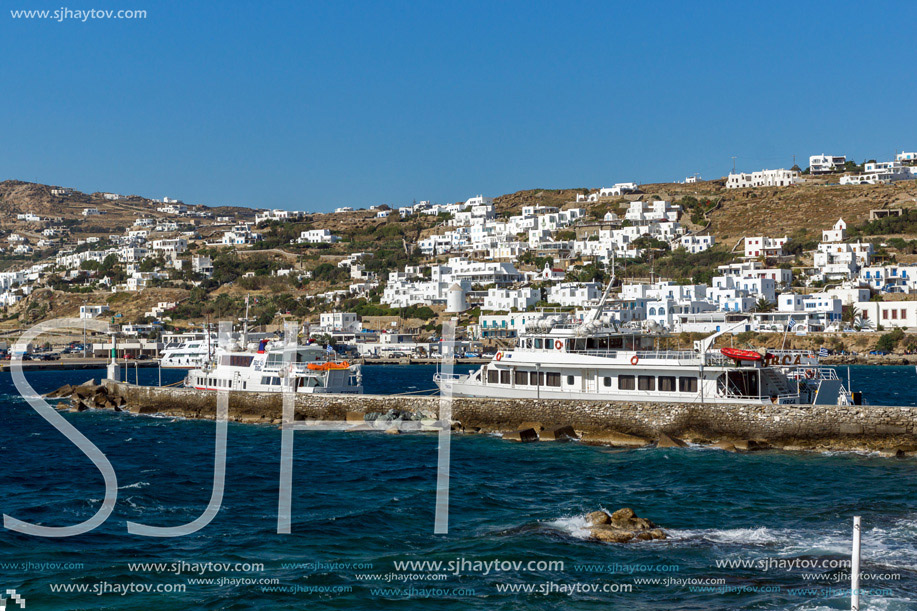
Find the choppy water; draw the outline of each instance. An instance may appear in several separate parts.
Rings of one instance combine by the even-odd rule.
[[[192,536],[156,540],[126,534],[126,520],[168,527],[195,519],[209,500],[213,471],[214,423],[97,412],[64,415],[105,453],[118,474],[119,496],[114,514],[96,531],[71,539],[41,539],[0,530],[0,593],[12,588],[27,599],[27,609],[514,609],[849,609],[846,571],[832,567],[849,555],[851,516],[862,515],[864,568],[864,610],[917,609],[917,462],[846,453],[737,455],[703,448],[622,451],[573,443],[514,445],[489,436],[454,436],[451,445],[450,534],[433,535],[437,450],[436,435],[296,432],[292,535],[276,534],[279,471],[280,433],[275,427],[230,424],[226,495],[220,512],[211,524]],[[88,518],[99,508],[104,491],[100,474],[84,456],[19,398],[7,373],[0,377],[0,511],[20,519],[50,525],[72,524]],[[629,545],[598,544],[583,539],[583,514],[600,507],[611,510],[627,505],[666,528],[669,540]],[[917,376],[912,368],[853,367],[852,381],[874,403],[917,404]],[[403,392],[432,388],[432,367],[367,366],[364,372],[367,392]],[[27,375],[39,392],[87,379],[93,372],[37,372]],[[443,561],[443,568],[395,566],[403,561]],[[140,370],[141,383],[157,380],[156,370]],[[182,376],[182,372],[163,372],[166,384]],[[138,592],[147,589],[185,589],[181,592]],[[63,587],[86,589],[84,593],[58,591]],[[130,566],[135,563],[164,563],[159,567]]]

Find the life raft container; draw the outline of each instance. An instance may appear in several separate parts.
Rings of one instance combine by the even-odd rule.
[[[309,363],[306,368],[312,371],[321,371],[338,370],[349,369],[350,365],[346,360],[341,362],[310,363]]]

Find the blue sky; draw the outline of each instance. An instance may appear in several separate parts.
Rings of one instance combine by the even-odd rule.
[[[324,210],[343,205],[404,204],[413,200],[456,201],[480,193],[493,196],[526,188],[598,187],[624,181],[672,181],[697,172],[706,178],[724,176],[736,155],[738,170],[784,167],[822,152],[857,158],[891,159],[897,149],[917,149],[917,80],[913,72],[917,2],[810,4],[803,2],[459,2],[172,2],[87,0],[83,3],[7,0],[0,16],[0,115],[4,118],[0,141],[0,177],[156,197],[178,197],[189,203]],[[146,9],[147,19],[67,21],[13,19],[7,9],[61,8]]]

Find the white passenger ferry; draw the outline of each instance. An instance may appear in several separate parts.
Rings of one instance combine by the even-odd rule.
[[[210,342],[205,338],[201,338],[182,342],[177,345],[167,346],[162,353],[159,365],[163,368],[197,368],[205,366],[210,360],[212,353],[212,349],[216,344],[215,336]]]
[[[257,347],[244,350],[237,346],[217,350],[213,362],[204,367],[190,371],[185,380],[185,386],[208,390],[228,390],[262,392],[278,392],[292,388],[298,393],[330,393],[363,394],[361,366],[327,357],[334,355],[316,344],[296,347],[295,359],[284,359],[283,343],[261,340]]]
[[[435,376],[441,391],[449,389],[455,397],[474,397],[746,404],[859,404],[860,395],[846,388],[833,369],[819,366],[816,356],[811,352],[783,351],[760,352],[727,348],[711,350],[714,339],[732,329],[725,329],[695,343],[693,350],[660,350],[657,346],[662,336],[620,328],[607,318],[601,317],[601,304],[581,321],[574,321],[564,316],[550,316],[525,327],[514,349],[498,352],[490,363],[467,375]]]

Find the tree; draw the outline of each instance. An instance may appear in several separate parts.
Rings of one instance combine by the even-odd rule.
[[[754,307],[756,312],[760,312],[765,313],[774,311],[775,307],[775,304],[763,298],[759,298]]]

